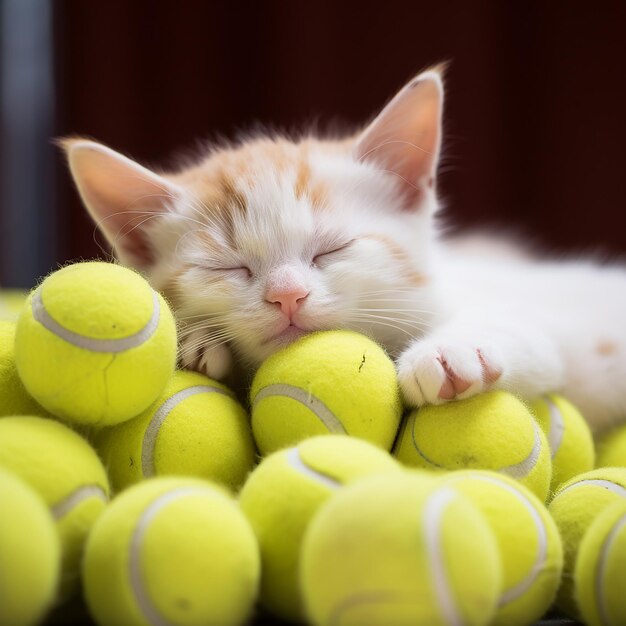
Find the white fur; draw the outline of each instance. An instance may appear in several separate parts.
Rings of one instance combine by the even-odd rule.
[[[393,184],[370,166],[345,158],[312,156],[314,173],[330,184],[330,201],[342,209],[315,214],[305,201],[294,198],[291,181],[261,174],[257,184],[243,190],[248,202],[248,217],[238,223],[241,260],[252,268],[254,279],[234,276],[216,290],[201,287],[200,269],[192,269],[183,288],[188,295],[187,312],[201,312],[219,319],[230,334],[230,344],[249,367],[254,367],[283,344],[265,340],[280,323],[280,311],[263,300],[264,281],[275,266],[288,263],[304,274],[311,293],[298,319],[309,330],[342,327],[353,328],[372,335],[396,355],[405,350],[398,358],[399,377],[408,403],[416,405],[443,401],[437,395],[446,375],[438,361],[442,356],[459,376],[472,384],[459,398],[490,388],[508,389],[528,398],[549,391],[562,392],[579,406],[596,430],[604,428],[626,417],[626,323],[626,270],[583,261],[554,262],[529,259],[496,240],[491,248],[487,237],[471,247],[458,240],[436,241],[429,210],[413,214],[391,209]],[[408,289],[396,272],[395,261],[381,243],[364,239],[321,268],[311,266],[312,257],[323,249],[324,239],[320,232],[331,232],[340,241],[371,232],[383,233],[410,253],[414,267],[430,278],[427,287]],[[485,385],[477,348],[491,367],[503,373],[492,386]],[[199,366],[213,375],[223,375],[225,369],[220,360],[206,358]],[[600,354],[600,344],[615,345],[614,354]]]
[[[307,331],[348,327],[369,334],[397,358],[399,382],[408,405],[436,403],[494,388],[507,389],[528,398],[550,391],[562,393],[580,407],[594,430],[601,430],[626,419],[626,269],[585,261],[542,261],[505,242],[486,235],[446,241],[439,236],[434,222],[437,205],[431,178],[439,149],[440,131],[422,133],[435,144],[425,147],[394,136],[402,131],[398,110],[410,112],[423,96],[429,102],[418,123],[440,125],[440,112],[433,106],[441,97],[441,82],[427,73],[402,91],[366,131],[366,152],[313,149],[307,155],[313,181],[325,183],[327,208],[314,208],[306,196],[295,197],[296,167],[277,170],[269,162],[236,183],[247,209],[234,217],[234,248],[225,245],[212,255],[199,233],[210,233],[216,241],[225,240],[224,224],[203,209],[191,189],[180,189],[168,198],[174,205],[142,226],[156,256],[146,271],[156,288],[174,289],[182,340],[181,361],[216,378],[225,378],[235,361],[249,372],[299,333],[290,334],[289,320],[268,294],[268,287],[295,275],[308,293],[291,322]],[[82,148],[72,163],[75,178],[86,202],[110,188],[105,176],[97,177],[104,189],[90,189],[94,178],[82,174],[93,169],[93,151]],[[132,250],[124,250],[124,241],[112,241],[120,258],[132,258]],[[96,220],[106,220],[107,205],[89,207]],[[121,157],[110,170],[137,169]],[[367,157],[384,145],[384,164]],[[423,285],[407,277],[407,270],[426,279]],[[119,192],[115,198],[123,207],[126,200]],[[115,161],[119,155],[110,151],[104,156]],[[159,189],[158,176],[147,183]],[[406,189],[407,175],[417,183]],[[423,83],[435,79],[435,91]],[[143,201],[129,196],[127,204]],[[407,206],[413,197],[419,206]],[[397,172],[393,160],[398,149]],[[388,124],[384,112],[392,111]]]
[[[531,397],[549,391],[561,392],[577,404],[596,431],[626,419],[626,324],[626,269],[584,261],[562,261],[518,260],[504,256],[497,258],[454,254],[442,247],[440,278],[448,309],[454,312],[450,321],[443,324],[423,342],[445,350],[450,346],[472,345],[498,354],[494,357],[504,372],[495,385]]]
[[[386,246],[378,241],[359,237],[368,234],[384,234],[410,253],[415,267],[428,268],[429,233],[430,215],[380,209],[392,204],[395,183],[369,165],[357,162],[348,156],[329,159],[320,155],[312,155],[310,164],[314,175],[324,179],[333,206],[341,209],[314,211],[306,199],[296,199],[293,189],[293,173],[260,172],[251,185],[240,185],[238,190],[246,199],[246,214],[235,221],[238,255],[224,259],[207,259],[203,244],[195,242],[192,232],[178,251],[190,268],[178,279],[178,291],[186,296],[180,318],[204,314],[216,323],[241,360],[253,368],[285,342],[271,339],[285,322],[277,306],[264,300],[264,291],[270,277],[278,268],[287,266],[303,278],[310,293],[294,320],[308,331],[343,327],[356,329],[374,336],[392,351],[399,351],[410,337],[418,335],[434,313],[432,300],[426,296],[430,289],[408,290],[401,275],[394,271],[397,264]],[[252,278],[240,273],[225,274],[219,282],[212,282],[222,266],[245,266],[251,269]],[[314,264],[313,259],[319,254],[351,241],[348,248]],[[198,365],[199,354],[182,346],[186,364]],[[202,369],[214,375],[224,369],[220,362],[212,369],[206,358]],[[194,330],[190,342],[198,341],[202,335]],[[416,320],[415,311],[423,312]],[[206,332],[208,344],[211,332]]]

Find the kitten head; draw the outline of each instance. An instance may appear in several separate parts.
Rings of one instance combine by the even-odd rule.
[[[224,347],[228,346],[248,365],[255,366],[274,351],[304,333],[321,329],[352,328],[369,334],[393,351],[400,348],[412,337],[421,335],[434,306],[430,260],[433,243],[433,216],[436,210],[435,177],[441,141],[442,82],[439,70],[427,70],[408,83],[360,134],[339,141],[310,137],[294,140],[278,137],[254,138],[229,148],[217,148],[198,163],[174,173],[156,173],[96,142],[74,138],[63,142],[75,182],[87,208],[122,263],[138,268],[170,298],[181,324],[183,362],[197,366],[201,354],[211,353],[217,362],[204,364],[205,371],[218,377],[226,367]]]

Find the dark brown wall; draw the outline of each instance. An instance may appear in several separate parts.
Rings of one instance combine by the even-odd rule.
[[[410,77],[429,63],[451,59],[448,85],[445,162],[442,168],[442,185],[451,218],[465,225],[492,223],[526,232],[538,241],[563,251],[600,249],[618,253],[626,252],[626,211],[623,190],[626,173],[625,11],[622,3],[530,2],[363,2],[292,2],[106,1],[63,0],[56,3],[59,133],[88,134],[148,164],[172,164],[172,153],[193,149],[199,139],[232,134],[257,122],[289,128],[316,120],[323,126],[334,119],[353,124],[367,119]],[[62,258],[89,257],[99,252],[92,238],[93,230],[65,176],[59,185],[68,223],[61,253]]]

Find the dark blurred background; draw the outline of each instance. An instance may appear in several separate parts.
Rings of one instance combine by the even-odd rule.
[[[315,121],[322,127],[338,122],[350,127],[371,117],[406,80],[429,64],[445,59],[452,60],[447,86],[445,162],[441,172],[441,187],[450,218],[465,227],[492,224],[526,234],[536,243],[558,252],[592,251],[611,257],[626,253],[626,204],[623,191],[626,179],[626,5],[622,2],[407,2],[381,1],[170,1],[2,0],[0,55],[0,285],[28,286],[57,263],[101,254],[92,224],[82,209],[61,158],[49,140],[65,134],[87,134],[149,165],[167,166],[208,138],[233,135],[258,123],[290,129]]]

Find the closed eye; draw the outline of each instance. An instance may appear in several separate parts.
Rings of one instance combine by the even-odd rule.
[[[341,245],[321,253],[317,254],[313,259],[313,264],[317,264],[319,260],[324,260],[324,258],[329,256],[343,251],[351,245],[355,240],[353,239]]]
[[[236,267],[223,267],[215,268],[216,271],[224,272],[229,273],[240,273],[250,278],[253,276],[252,271],[246,266],[238,266]]]

